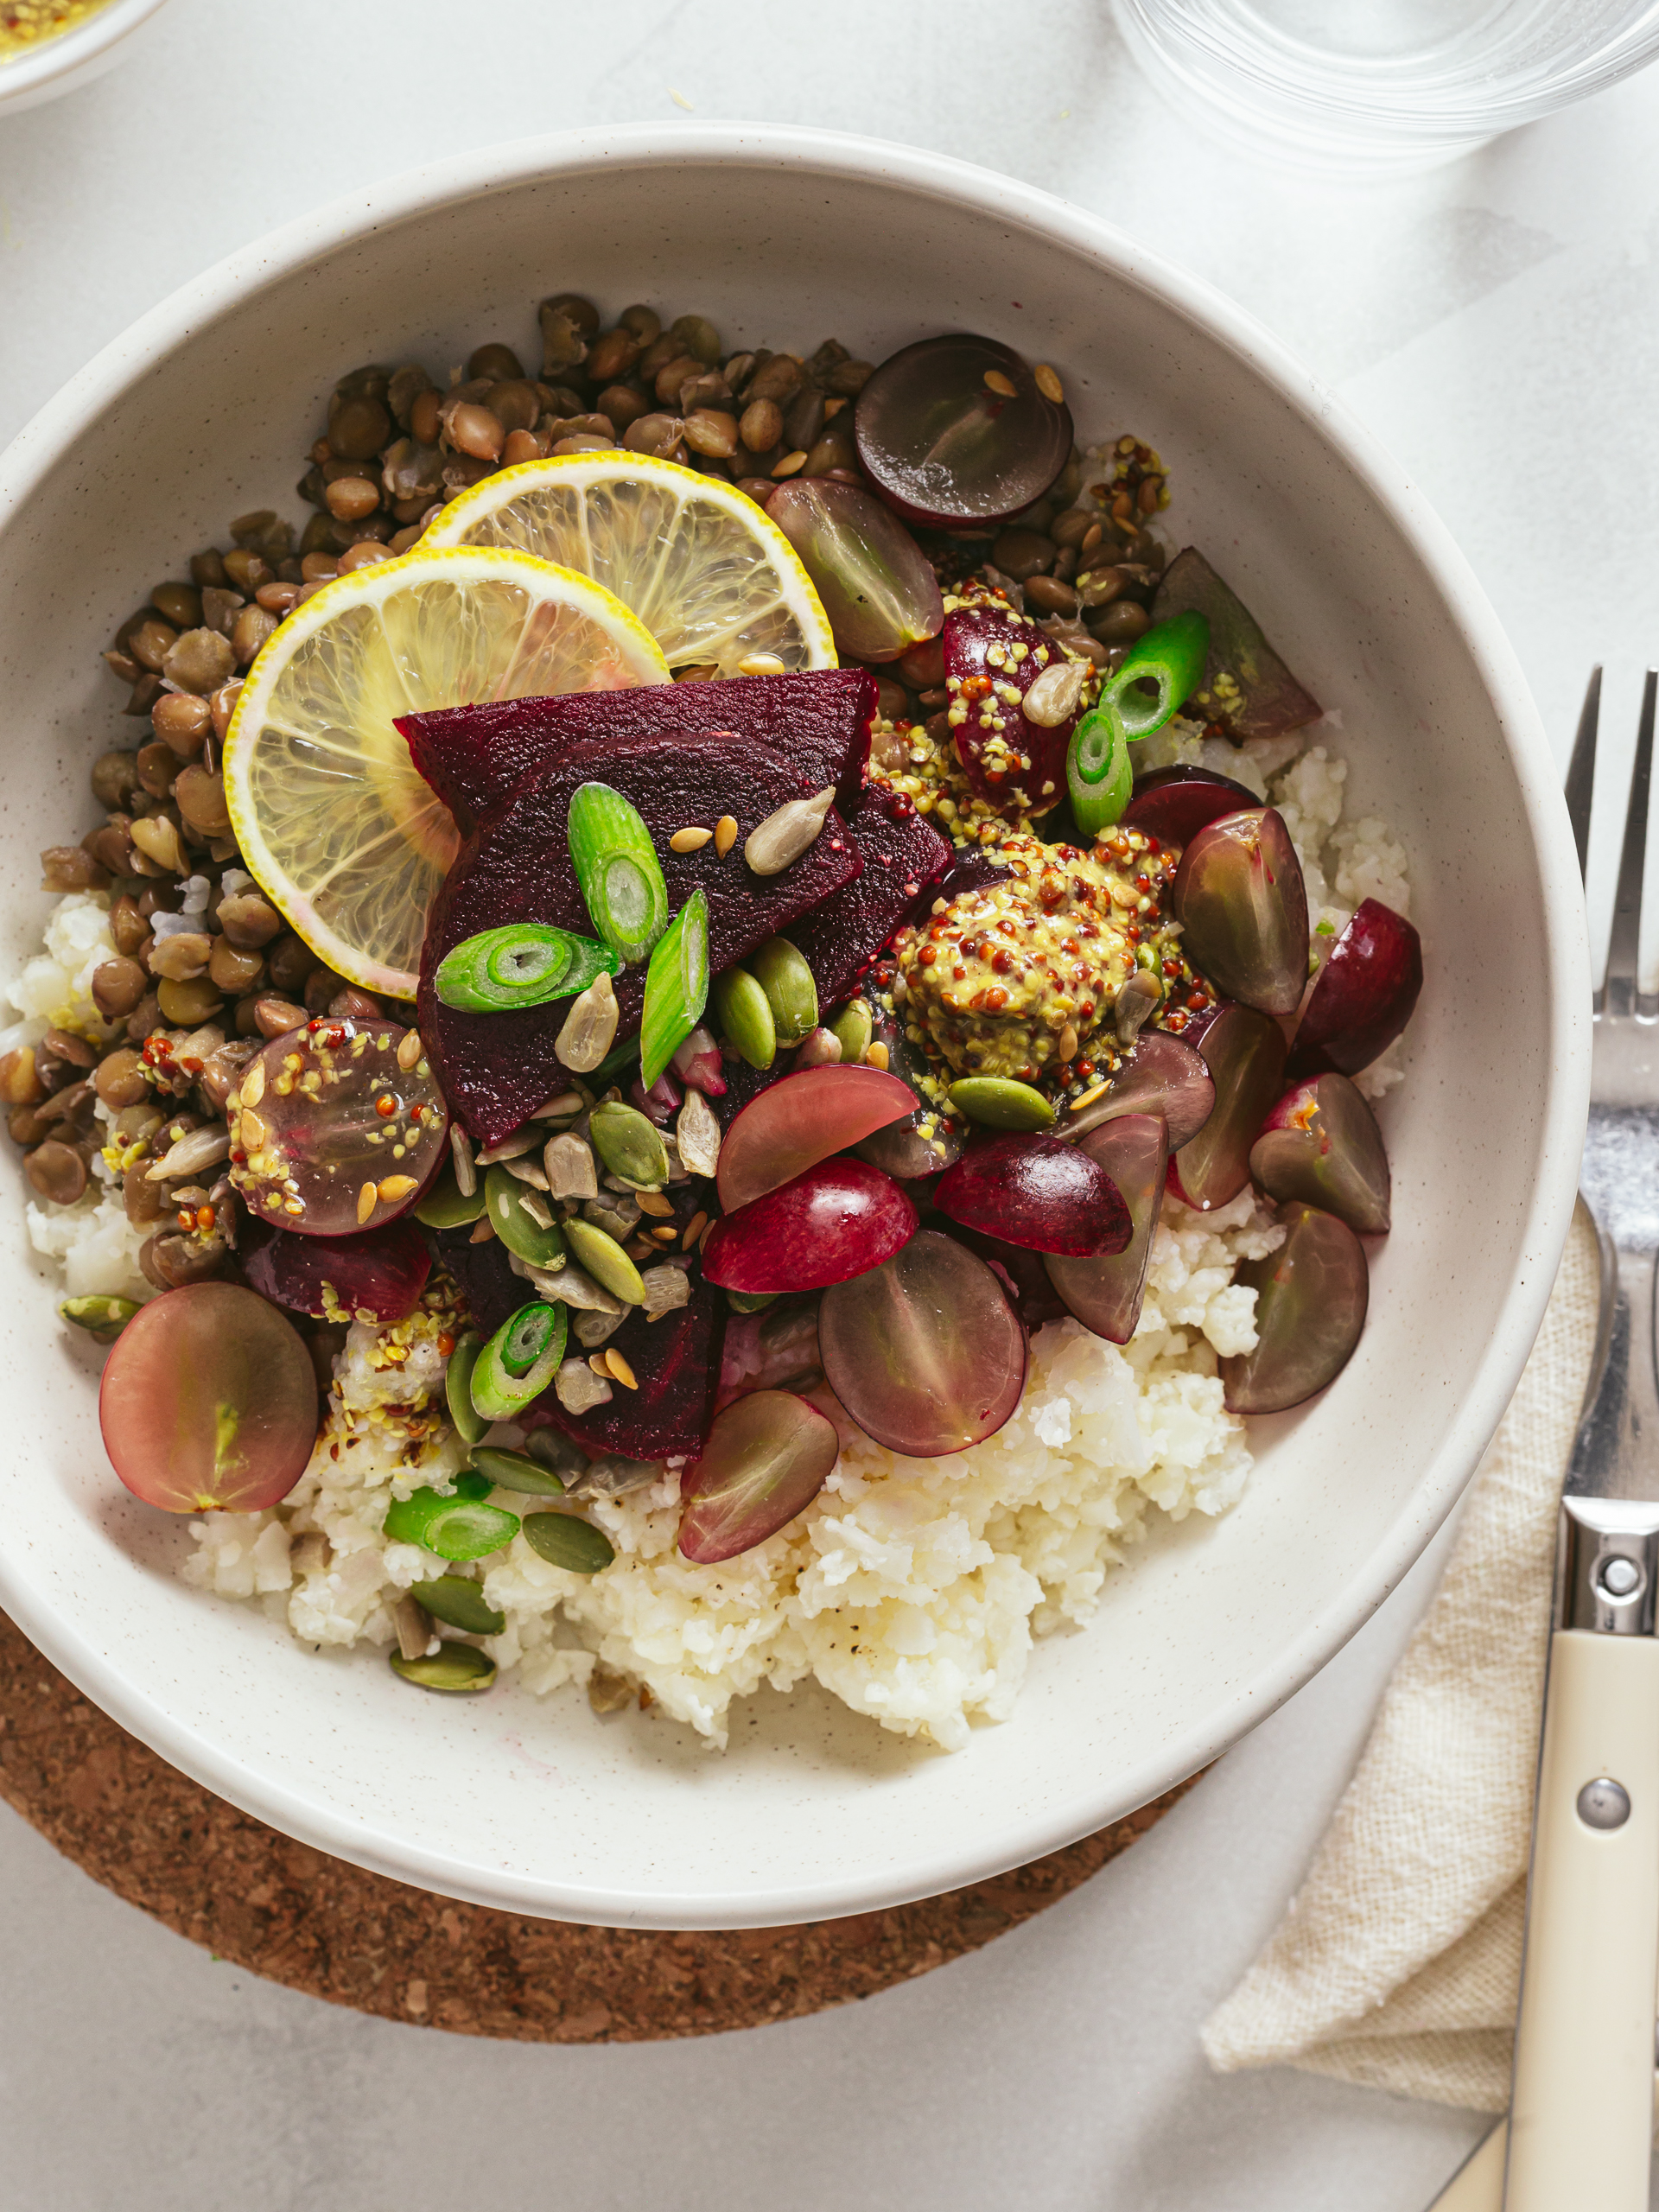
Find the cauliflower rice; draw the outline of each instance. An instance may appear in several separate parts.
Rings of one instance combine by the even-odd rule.
[[[1251,1467],[1244,1421],[1224,1411],[1217,1359],[1255,1346],[1254,1293],[1232,1280],[1238,1262],[1273,1250],[1284,1234],[1250,1191],[1205,1217],[1167,1201],[1154,1242],[1144,1307],[1132,1343],[1116,1347],[1066,1319],[1035,1334],[1026,1392],[1012,1420],[979,1446],[938,1461],[901,1459],[855,1433],[814,1504],[768,1541],[717,1566],[695,1566],[677,1553],[679,1469],[671,1461],[650,1487],[583,1505],[615,1545],[615,1562],[594,1577],[547,1563],[522,1538],[474,1567],[440,1563],[420,1546],[387,1541],[381,1526],[390,1500],[453,1478],[467,1455],[443,1417],[443,1335],[455,1316],[438,1285],[413,1317],[386,1328],[355,1322],[339,1357],[322,1433],[305,1475],[275,1510],[195,1519],[184,1578],[200,1591],[253,1601],[315,1647],[395,1643],[391,1608],[410,1586],[438,1571],[475,1577],[505,1630],[474,1642],[537,1695],[579,1683],[602,1706],[631,1694],[723,1747],[732,1702],[766,1682],[783,1691],[810,1677],[885,1727],[954,1751],[968,1743],[972,1720],[1001,1721],[1012,1712],[1035,1637],[1088,1622],[1107,1578],[1159,1515],[1222,1514],[1241,1496]],[[1382,821],[1343,819],[1346,764],[1303,732],[1236,749],[1178,720],[1139,749],[1141,766],[1192,761],[1221,770],[1278,806],[1298,847],[1314,928],[1335,935],[1368,895],[1408,912],[1405,855]],[[113,955],[101,893],[67,894],[8,996],[23,1019],[0,1034],[0,1052],[35,1040],[48,1025],[106,1039],[87,988],[92,968]],[[28,1231],[35,1249],[60,1266],[67,1293],[153,1296],[137,1262],[145,1231],[126,1220],[113,1147],[95,1160],[93,1184],[73,1207],[29,1203]],[[1357,1080],[1376,1099],[1401,1078],[1393,1048]]]

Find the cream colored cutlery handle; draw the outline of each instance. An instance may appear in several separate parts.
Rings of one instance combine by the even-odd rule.
[[[1659,1982],[1659,1639],[1562,1629],[1551,1637],[1512,2098],[1503,2212],[1648,2212],[1652,2142],[1656,1986]]]
[[[1507,2124],[1501,2120],[1486,2136],[1434,2202],[1430,2212],[1502,2212]]]

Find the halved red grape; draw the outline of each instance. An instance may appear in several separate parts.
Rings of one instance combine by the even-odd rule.
[[[788,480],[768,501],[766,512],[790,540],[818,593],[842,654],[879,664],[896,658],[914,644],[937,635],[944,617],[939,582],[915,540],[880,501],[859,486],[825,477]]]
[[[744,1553],[774,1535],[806,1508],[822,1488],[838,1457],[839,1441],[833,1424],[806,1401],[789,1392],[768,1389],[753,1392],[737,1399],[715,1418],[697,1460],[682,1477],[682,1497],[688,1501],[679,1529],[679,1551],[696,1564],[714,1564]]]
[[[1360,905],[1324,964],[1294,1037],[1294,1070],[1300,1074],[1327,1068],[1351,1076],[1370,1064],[1404,1029],[1415,1007],[1423,980],[1421,938],[1414,925],[1381,902],[1369,898]]]
[[[1119,823],[1120,829],[1134,828],[1159,838],[1164,844],[1184,848],[1199,830],[1224,815],[1257,805],[1257,796],[1243,784],[1196,766],[1171,766],[1135,777],[1131,798]]]
[[[821,1065],[794,1072],[772,1084],[738,1113],[723,1137],[716,1183],[721,1205],[728,1214],[787,1182],[824,1159],[853,1147],[874,1131],[908,1116],[915,1109],[915,1096],[898,1077],[867,1065]]]
[[[1268,1014],[1294,1014],[1300,1005],[1307,981],[1308,922],[1306,893],[1300,866],[1281,817],[1274,808],[1255,808],[1223,816],[1199,830],[1185,849],[1172,892],[1172,907],[1185,932],[1184,948],[1192,962],[1227,995]]]
[[[1242,1264],[1236,1281],[1256,1290],[1258,1344],[1253,1351],[1224,1358],[1219,1363],[1226,1407],[1236,1413],[1273,1413],[1295,1407],[1328,1384],[1347,1363],[1359,1338],[1369,1304],[1369,1273],[1363,1248],[1351,1229],[1333,1215],[1294,1201],[1280,1211],[1288,1233],[1284,1245],[1263,1259]]]
[[[1284,1034],[1276,1020],[1248,1007],[1228,1003],[1218,1009],[1198,1037],[1198,1046],[1215,1085],[1216,1108],[1196,1136],[1174,1154],[1170,1175],[1177,1196],[1198,1210],[1208,1211],[1229,1203],[1249,1181],[1250,1149],[1281,1087],[1285,1057]]]
[[[716,1222],[702,1252],[703,1274],[709,1282],[750,1295],[823,1288],[880,1267],[904,1245],[916,1230],[917,1211],[897,1182],[859,1159],[828,1159]]]
[[[1210,626],[1210,651],[1197,699],[1198,712],[1222,719],[1236,740],[1278,734],[1318,719],[1323,710],[1273,648],[1249,610],[1196,549],[1186,548],[1168,565],[1153,605],[1154,620],[1162,621],[1188,610],[1204,614]],[[1224,697],[1212,688],[1224,672],[1232,685]]]
[[[411,1223],[401,1220],[359,1235],[334,1238],[300,1237],[278,1230],[256,1243],[258,1230],[251,1225],[247,1248],[239,1254],[248,1282],[260,1294],[290,1310],[318,1317],[353,1318],[389,1324],[408,1316],[418,1305],[432,1266],[428,1245]]]
[[[1215,1085],[1204,1058],[1195,1046],[1163,1031],[1143,1028],[1105,1091],[1063,1122],[1061,1132],[1070,1141],[1126,1114],[1159,1114],[1166,1121],[1171,1149],[1188,1144],[1205,1125],[1215,1106]]]
[[[1275,1200],[1300,1200],[1334,1214],[1362,1236],[1386,1234],[1390,1225],[1390,1173],[1381,1133],[1365,1100],[1347,1077],[1332,1071],[1297,1085],[1278,1102],[1250,1153],[1250,1173],[1259,1187]]]
[[[1023,1389],[1027,1362],[1026,1335],[991,1268],[961,1244],[938,1231],[923,1230],[883,1267],[828,1290],[819,1309],[819,1344],[826,1379],[847,1411],[867,1433],[895,1452],[922,1459],[955,1453],[995,1433],[1013,1414]]]
[[[960,1157],[968,1139],[963,1122],[949,1115],[920,1089],[918,1081],[929,1066],[922,1052],[908,1039],[904,1027],[876,997],[864,1000],[872,1017],[872,1040],[887,1050],[887,1071],[905,1083],[912,1094],[912,1110],[906,1119],[891,1123],[859,1142],[857,1156],[900,1181],[936,1174]]]
[[[946,687],[953,706],[965,707],[965,717],[954,725],[955,747],[970,783],[982,798],[1006,800],[1021,793],[1031,810],[1039,814],[1058,804],[1066,791],[1065,764],[1069,739],[1079,718],[1081,698],[1052,726],[1029,718],[1021,702],[1040,676],[1067,661],[1053,639],[1033,623],[983,607],[955,610],[945,617],[942,637]]]
[[[318,1427],[317,1382],[309,1354],[293,1325],[266,1300],[239,1286],[209,1281],[167,1292],[143,1306],[118,1337],[104,1369],[99,1406],[103,1438],[114,1469],[125,1486],[147,1503],[173,1512],[257,1511],[274,1505],[294,1487],[309,1459]]]
[[[335,1237],[390,1221],[412,1205],[447,1154],[448,1110],[416,1033],[391,1020],[324,1017],[277,1036],[250,1062],[232,1099],[232,1180],[251,1211],[276,1227],[305,1236]]]
[[[1128,1243],[1117,1254],[1088,1259],[1046,1255],[1044,1262],[1049,1279],[1071,1313],[1094,1332],[1120,1344],[1130,1341],[1139,1320],[1154,1233],[1160,1213],[1166,1176],[1168,1131],[1161,1115],[1127,1114],[1085,1135],[1079,1145],[1110,1177],[1127,1206],[1133,1230]]]
[[[941,1213],[984,1233],[1035,1251],[1081,1256],[1121,1252],[1130,1240],[1130,1212],[1110,1175],[1085,1145],[1071,1145],[1046,1135],[1009,1133],[979,1142],[941,1177],[932,1200]]]
[[[1073,435],[1071,416],[1064,402],[1046,397],[1030,367],[1013,349],[992,339],[964,332],[918,341],[887,359],[865,383],[855,412],[855,431],[861,466],[888,501],[910,519],[948,527],[1002,519],[1027,506],[1048,488],[1070,458]]]

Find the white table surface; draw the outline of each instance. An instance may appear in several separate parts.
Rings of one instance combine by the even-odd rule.
[[[409,165],[418,156],[596,121],[808,123],[915,142],[995,166],[1096,210],[1228,290],[1302,353],[1395,450],[1456,532],[1511,632],[1563,758],[1589,663],[1607,661],[1612,741],[1628,742],[1641,664],[1659,648],[1659,575],[1646,532],[1659,473],[1659,73],[1422,179],[1352,189],[1242,168],[1163,108],[1128,63],[1097,2],[845,0],[832,11],[788,0],[612,0],[592,14],[538,0],[174,0],[112,75],[53,105],[0,122],[0,441],[132,317],[222,254],[336,193]],[[1203,2066],[1195,2030],[1275,1921],[1353,1762],[1377,1689],[1431,1583],[1432,1556],[1325,1675],[1236,1750],[1150,1837],[1071,1898],[972,1957],[850,2010],[736,2037],[597,2050],[494,2044],[364,2018],[257,1981],[175,1937],[92,1884],[0,1805],[0,2198],[20,2212],[330,2212],[418,2202],[734,2212],[1415,2212],[1456,2165],[1482,2123],[1287,2071],[1217,2081]]]

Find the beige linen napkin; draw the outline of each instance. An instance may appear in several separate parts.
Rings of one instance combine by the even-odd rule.
[[[1363,1755],[1300,1890],[1267,1947],[1201,2031],[1211,2063],[1221,2072],[1282,2063],[1428,2100],[1495,2113],[1506,2109],[1559,1493],[1594,1344],[1599,1284],[1594,1231],[1578,1211],[1536,1347],[1468,1495],[1440,1587],[1390,1680]]]

